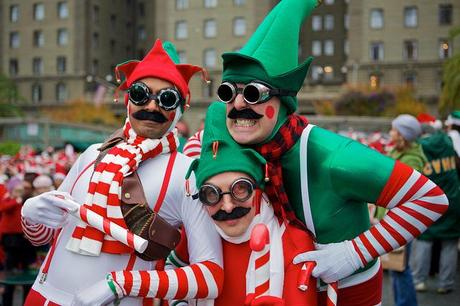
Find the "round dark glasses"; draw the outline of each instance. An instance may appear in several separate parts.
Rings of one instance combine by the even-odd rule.
[[[183,99],[178,91],[174,88],[168,88],[162,89],[156,94],[152,94],[150,88],[145,84],[141,82],[136,82],[129,87],[128,92],[129,99],[134,105],[141,106],[147,104],[151,100],[156,100],[159,106],[163,109],[167,111],[175,109],[179,106]]]

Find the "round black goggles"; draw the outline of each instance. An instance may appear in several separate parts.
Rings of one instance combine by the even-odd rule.
[[[168,88],[162,89],[156,94],[152,94],[150,88],[145,84],[141,82],[136,82],[129,87],[128,92],[129,100],[134,104],[138,106],[142,106],[146,104],[151,100],[155,100],[161,108],[167,111],[176,109],[183,101],[183,99],[178,91],[174,88]]]
[[[239,202],[244,202],[248,200],[252,195],[255,189],[256,189],[256,185],[250,180],[246,178],[239,178],[234,181],[227,192],[223,192],[220,188],[212,184],[203,184],[200,188],[198,193],[193,196],[194,199],[199,198],[201,202],[205,205],[210,206],[214,206],[220,202],[224,194],[228,194],[235,200]]]
[[[229,82],[224,82],[220,84],[217,91],[217,95],[220,101],[225,103],[229,103],[233,102],[237,95],[242,93],[244,99],[246,103],[251,104],[257,104],[266,102],[274,96],[296,96],[297,93],[294,91],[272,88],[267,84],[263,83],[259,81],[254,81],[247,84],[241,88],[237,87],[236,84]]]

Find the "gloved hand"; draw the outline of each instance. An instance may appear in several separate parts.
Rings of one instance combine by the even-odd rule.
[[[104,279],[100,281],[89,287],[84,289],[77,293],[72,302],[71,306],[85,306],[102,305],[106,305],[114,301],[116,297],[114,293],[108,284],[108,280]],[[115,286],[119,286],[114,282],[113,282]],[[120,290],[122,288],[116,288]]]
[[[50,191],[26,200],[21,210],[21,215],[28,222],[34,224],[42,224],[48,227],[55,228],[61,227],[67,222],[68,216],[68,211],[72,211],[75,210],[75,204],[69,203],[66,199],[74,200],[68,192],[54,191]]]
[[[356,252],[351,241],[347,240],[339,243],[319,244],[315,244],[316,250],[303,253],[298,255],[293,259],[293,263],[296,264],[307,261],[315,261],[317,266],[312,270],[312,275],[317,278],[321,278],[325,283],[332,283],[348,276],[358,269],[363,266],[358,254]]]
[[[285,305],[284,300],[278,297],[274,296],[262,296],[255,298],[254,297],[254,293],[251,293],[246,296],[245,302],[244,306],[283,306]]]

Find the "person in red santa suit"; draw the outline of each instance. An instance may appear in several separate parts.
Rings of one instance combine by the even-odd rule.
[[[215,301],[215,306],[246,305],[285,306],[317,306],[316,278],[306,277],[302,284],[309,287],[304,291],[298,289],[298,279],[304,271],[301,264],[293,264],[292,260],[296,255],[314,249],[312,237],[309,233],[279,219],[275,215],[271,204],[263,191],[267,178],[264,174],[266,162],[255,150],[243,148],[233,141],[226,129],[217,129],[209,121],[214,119],[212,106],[207,114],[200,158],[194,161],[188,173],[195,173],[197,186],[199,190],[193,197],[199,199],[212,219],[222,239],[224,262],[224,284],[222,292]],[[263,223],[268,229],[269,246],[259,253],[253,250],[254,238],[253,230],[258,230]],[[169,266],[182,266],[181,262],[187,261],[184,243],[170,255],[167,262]],[[172,301],[172,305],[186,304],[186,301]],[[265,275],[258,271],[266,271]]]
[[[142,305],[153,298],[216,298],[221,288],[222,278],[222,259],[219,237],[201,204],[197,201],[185,196],[184,178],[192,160],[177,152],[178,138],[174,128],[190,99],[188,82],[194,73],[204,70],[197,66],[178,64],[178,57],[172,44],[163,44],[158,40],[142,61],[130,61],[117,66],[116,72],[124,72],[125,78],[119,88],[127,91],[125,98],[127,117],[125,125],[104,143],[90,146],[78,159],[57,191],[48,192],[28,200],[22,208],[23,228],[28,238],[35,244],[43,244],[55,237],[51,248],[29,295],[25,305],[102,305],[120,302],[120,305]],[[155,270],[158,259],[164,258],[178,241],[178,229],[183,224],[190,241],[190,266],[168,272]],[[68,217],[68,211],[75,208],[75,202],[81,205],[79,209],[91,211],[127,230],[127,238],[123,243],[76,218]],[[143,253],[135,252],[129,238],[132,232],[148,240],[147,250]]]

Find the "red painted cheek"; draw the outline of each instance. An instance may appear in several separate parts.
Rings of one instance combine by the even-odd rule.
[[[175,112],[171,112],[173,113],[170,113],[169,117],[169,121],[173,121],[175,116]]]
[[[265,115],[270,119],[272,119],[274,117],[275,111],[274,107],[270,105],[265,108]]]

